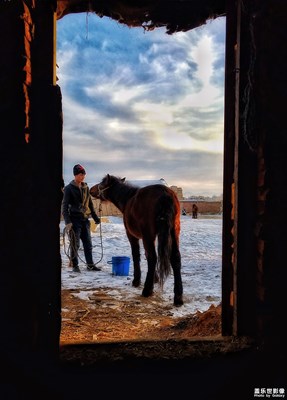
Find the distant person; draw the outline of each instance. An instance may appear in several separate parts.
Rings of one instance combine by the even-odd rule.
[[[69,234],[71,246],[71,258],[70,260],[73,268],[73,272],[81,272],[79,267],[78,252],[80,245],[80,240],[82,241],[87,268],[90,271],[102,271],[94,263],[92,253],[92,242],[91,237],[89,216],[91,215],[97,225],[101,223],[100,219],[96,214],[88,186],[84,181],[86,174],[85,169],[79,163],[73,167],[74,179],[64,188],[64,192],[62,204],[62,212],[65,223],[65,227]]]
[[[193,219],[197,219],[198,213],[198,208],[196,204],[193,204],[192,209],[192,217]]]
[[[182,215],[186,215],[186,211],[184,207],[182,210]]]

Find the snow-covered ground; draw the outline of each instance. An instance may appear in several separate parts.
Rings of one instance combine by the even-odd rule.
[[[182,259],[182,274],[184,297],[184,305],[178,308],[173,307],[171,311],[175,317],[185,316],[200,311],[205,311],[212,305],[218,305],[221,301],[221,269],[222,247],[222,216],[199,216],[198,219],[193,219],[189,216],[181,216],[181,223],[180,247]],[[80,261],[81,274],[73,273],[69,265],[68,251],[69,243],[67,236],[63,235],[64,229],[63,221],[61,225],[62,285],[62,289],[79,289],[79,297],[86,298],[97,288],[108,288],[109,293],[118,299],[124,298],[133,300],[142,290],[142,286],[136,289],[132,285],[133,269],[130,246],[124,228],[121,217],[104,217],[102,222],[92,234],[94,262],[103,270],[99,272],[87,271],[82,248],[80,250]],[[112,274],[112,256],[128,256],[131,260],[129,271],[129,276],[117,276]],[[173,277],[171,274],[165,283],[162,291],[156,284],[155,291],[167,305],[171,305],[173,301]],[[145,278],[147,267],[143,249],[142,250],[142,285]]]

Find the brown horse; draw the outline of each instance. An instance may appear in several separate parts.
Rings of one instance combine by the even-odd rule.
[[[133,286],[137,287],[141,284],[140,250],[139,240],[142,239],[148,266],[148,270],[142,293],[143,297],[148,297],[153,294],[154,282],[158,280],[159,284],[163,287],[164,281],[170,273],[172,268],[174,276],[174,306],[181,306],[183,302],[182,296],[183,292],[181,274],[181,256],[179,248],[180,220],[180,205],[176,194],[169,188],[162,184],[157,184],[151,185],[141,188],[132,185],[125,182],[125,178],[120,178],[107,174],[101,182],[91,187],[90,193],[93,197],[112,202],[123,213],[123,220],[127,236],[131,246],[134,270]],[[155,244],[157,239],[157,250]]]

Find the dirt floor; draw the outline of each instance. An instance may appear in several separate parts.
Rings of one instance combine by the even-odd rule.
[[[157,340],[180,339],[192,338],[196,336],[203,337],[207,336],[220,337],[221,333],[221,306],[212,306],[205,312],[198,312],[186,317],[173,317],[170,308],[165,308],[161,303],[160,298],[152,297],[147,299],[140,296],[133,304],[130,300],[124,301],[119,301],[107,293],[109,289],[101,288],[91,295],[90,294],[87,301],[77,296],[79,289],[68,289],[62,290],[62,317],[61,344],[84,343],[96,343],[126,341],[137,340]]]

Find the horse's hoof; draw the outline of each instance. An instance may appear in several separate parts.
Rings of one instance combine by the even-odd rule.
[[[143,297],[149,297],[153,295],[153,291],[151,290],[149,290],[143,289],[142,294]]]
[[[140,285],[140,281],[138,280],[133,280],[132,282],[132,286],[135,287],[139,287]]]
[[[183,305],[184,304],[182,298],[174,298],[174,306],[179,307]]]

